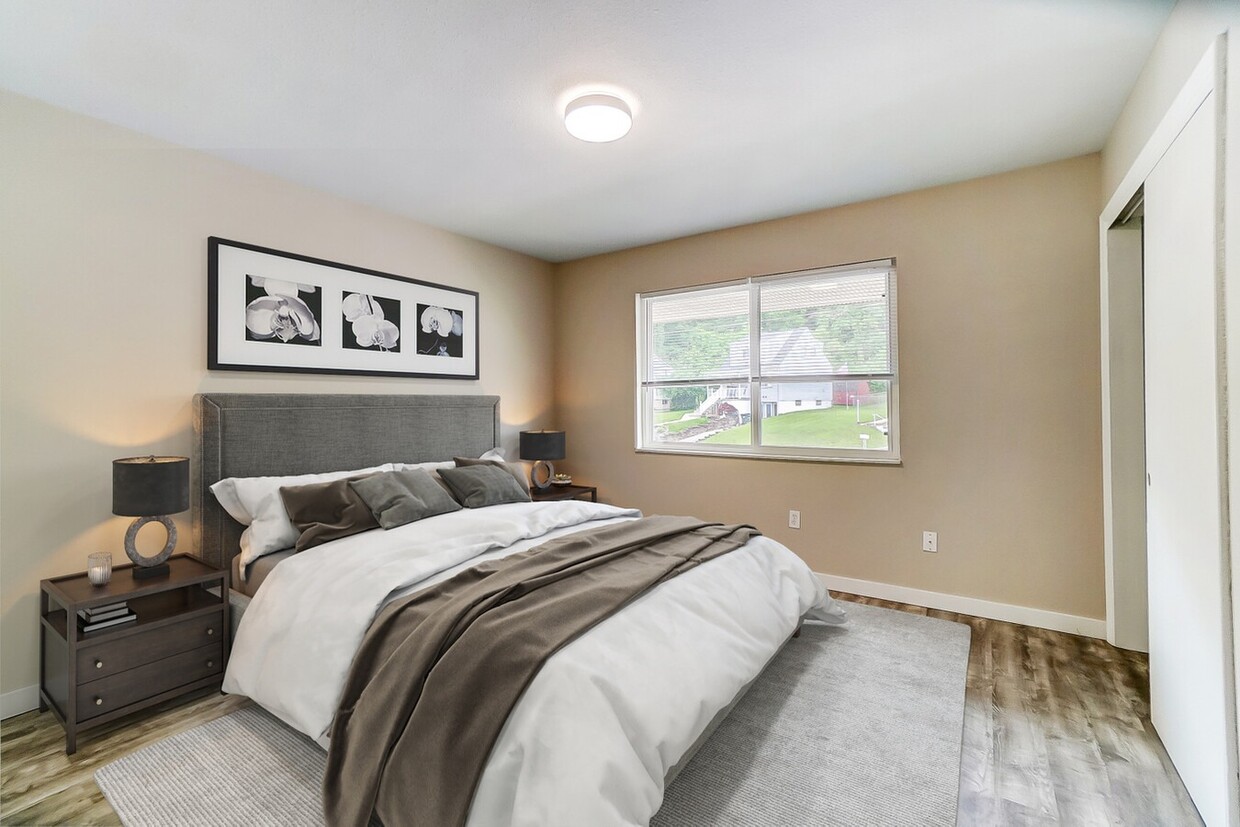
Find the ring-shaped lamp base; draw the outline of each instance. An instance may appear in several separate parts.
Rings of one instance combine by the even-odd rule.
[[[126,533],[124,544],[126,554],[135,565],[132,571],[133,578],[137,580],[166,576],[171,572],[166,562],[172,553],[177,541],[177,529],[169,516],[144,516],[137,519],[132,523]],[[153,557],[146,557],[137,551],[135,541],[139,530],[149,522],[160,522],[167,530],[167,541],[164,549]]]
[[[554,467],[552,463],[548,461],[540,460],[534,463],[530,471],[530,482],[531,488],[536,488],[540,490],[544,490],[550,487],[551,481],[554,477]],[[545,472],[545,476],[540,482],[538,477],[540,465]]]

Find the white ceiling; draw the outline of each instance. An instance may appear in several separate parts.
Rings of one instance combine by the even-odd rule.
[[[0,86],[307,185],[555,262],[970,178],[1096,151],[1102,148],[1174,0],[378,0],[363,3],[340,0],[6,0],[0,4]],[[571,91],[621,91],[634,108],[635,124],[629,136],[612,144],[585,144],[566,134],[560,116]]]

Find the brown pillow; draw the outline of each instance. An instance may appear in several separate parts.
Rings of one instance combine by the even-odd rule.
[[[455,457],[454,461],[457,468],[478,465],[492,465],[503,469],[512,475],[522,490],[528,495],[529,491],[528,479],[517,466],[498,460],[475,458],[469,458]]]
[[[299,552],[329,541],[378,528],[379,524],[366,504],[350,486],[348,482],[367,478],[374,475],[361,475],[321,483],[281,487],[280,493],[290,520],[300,533],[295,546]]]

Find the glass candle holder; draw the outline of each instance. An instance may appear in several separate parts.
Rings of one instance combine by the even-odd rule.
[[[110,580],[112,569],[112,554],[105,552],[91,553],[88,557],[88,578],[93,586],[105,586]]]

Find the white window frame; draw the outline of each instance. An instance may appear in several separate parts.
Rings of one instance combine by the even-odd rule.
[[[897,261],[892,258],[864,262],[752,277],[744,279],[635,294],[636,341],[635,450],[640,453],[649,453],[737,457],[765,459],[900,465],[897,309]],[[875,271],[887,271],[887,291],[890,314],[888,334],[891,373],[858,373],[763,377],[760,372],[761,349],[759,343],[761,324],[760,287],[783,281],[820,281],[825,278],[844,278]],[[648,376],[650,361],[648,349],[653,336],[646,300],[669,295],[679,295],[745,285],[749,292],[750,340],[750,369],[747,376],[739,377],[655,381]],[[761,445],[762,420],[760,400],[762,384],[809,382],[852,382],[857,381],[888,381],[888,449],[832,448]],[[752,445],[713,445],[701,443],[655,442],[653,407],[645,405],[647,392],[660,388],[750,383]]]

